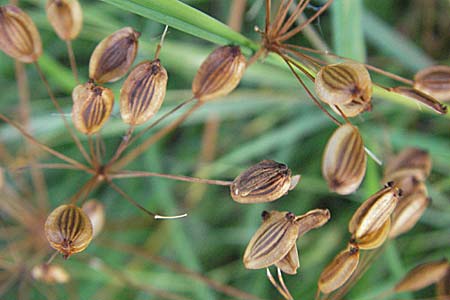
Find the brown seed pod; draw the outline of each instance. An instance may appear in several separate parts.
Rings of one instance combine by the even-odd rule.
[[[276,263],[275,264],[276,267],[281,269],[284,273],[291,275],[295,275],[297,272],[297,270],[300,266],[297,246],[294,242],[294,246],[291,249],[286,256]]]
[[[73,104],[72,117],[75,127],[81,132],[88,135],[98,132],[108,119],[112,111],[114,100],[114,94],[110,89],[98,86],[90,82],[85,84],[76,86],[72,93]]]
[[[89,64],[89,77],[98,83],[112,82],[121,78],[129,69],[133,63],[137,54],[139,33],[130,27],[125,27],[113,33],[101,41],[97,46],[91,56]]]
[[[431,171],[432,165],[431,157],[427,151],[422,149],[416,148],[406,148],[398,154],[389,160],[389,161],[386,165],[384,179],[385,182],[392,181],[396,182],[398,180],[400,180],[405,177],[413,177],[419,181],[424,181],[429,175]]]
[[[397,292],[411,292],[419,290],[437,282],[443,278],[446,274],[450,266],[446,259],[442,259],[442,260],[421,264],[409,271],[401,281],[395,286],[394,290]]]
[[[390,91],[415,100],[427,106],[435,111],[440,114],[446,114],[447,112],[447,106],[441,103],[430,95],[423,92],[414,88],[408,87],[401,86],[397,87],[394,87],[389,89]]]
[[[249,168],[239,175],[233,182],[230,187],[231,198],[232,197],[234,201],[241,203],[257,203],[274,201],[285,195],[289,190],[293,189],[300,179],[299,175],[291,177],[291,170],[284,164],[269,160],[264,160]]]
[[[322,168],[322,173],[328,184],[330,190],[342,195],[353,193],[360,185],[365,175],[366,167],[366,157],[363,140],[357,128],[350,124],[343,124],[332,135],[327,144],[323,155]]]
[[[324,225],[328,222],[331,217],[330,211],[327,209],[315,209],[310,211],[303,215],[296,217],[296,221],[300,226],[298,234],[299,237],[303,235],[309,231],[313,229],[315,229]]]
[[[450,265],[447,270],[446,275],[442,278],[436,283],[436,289],[437,299],[440,300],[450,300]]]
[[[70,280],[70,276],[64,268],[58,265],[52,264],[41,264],[33,267],[31,271],[32,277],[36,280],[42,281],[48,284],[59,284],[66,283]]]
[[[376,249],[382,245],[388,236],[390,232],[391,226],[391,220],[389,217],[386,221],[379,229],[372,232],[366,235],[359,239],[354,239],[351,241],[358,245],[359,249],[366,250]]]
[[[419,191],[420,192],[413,193],[401,199],[393,213],[392,218],[392,223],[391,230],[388,236],[392,239],[397,237],[402,234],[407,232],[413,228],[425,211],[431,202],[431,199],[427,196],[425,192]]]
[[[342,63],[325,66],[320,69],[315,78],[315,91],[320,100],[331,105],[339,105],[348,104],[348,105],[345,109],[348,113],[353,114],[357,111],[359,113],[370,108],[370,104],[372,93],[372,84],[369,72],[367,70],[363,64],[353,63]]]
[[[51,212],[45,223],[45,231],[47,239],[52,247],[61,253],[64,257],[66,259],[73,254],[83,251],[89,244],[92,239],[93,234],[92,229],[92,225],[87,215],[79,208],[73,205],[61,205]]]
[[[46,5],[46,9],[47,17],[50,23],[57,34],[62,40],[69,41],[75,39],[79,34],[81,30],[82,26],[83,19],[82,10],[78,0],[48,0]]]
[[[42,45],[39,33],[32,19],[24,12],[19,8],[13,5],[0,6],[0,49],[13,58],[25,63],[29,63],[36,62],[42,53]]]
[[[161,106],[165,96],[168,77],[167,72],[161,64],[159,59],[142,62],[133,69],[124,83],[120,93],[120,110],[123,122],[132,125],[139,125],[149,120],[154,115],[157,113]]]
[[[415,75],[414,80],[414,88],[423,92],[429,94],[433,97],[442,101],[450,101],[450,67],[443,65],[436,65],[424,69],[420,71]]]
[[[349,223],[349,231],[354,239],[358,240],[362,239],[381,228],[383,226],[394,210],[401,195],[401,191],[390,183],[373,195],[368,199],[357,209]]]
[[[101,203],[95,200],[89,200],[82,205],[82,209],[86,215],[87,215],[91,222],[93,229],[93,238],[94,238],[100,233],[103,228],[105,221],[105,212],[104,205]]]
[[[224,96],[228,94],[237,87],[246,69],[246,59],[242,54],[239,46],[222,46],[212,52],[201,65],[193,81],[192,90],[194,96],[201,101],[205,101]]]
[[[348,249],[343,251],[336,256],[333,260],[322,272],[319,278],[318,284],[319,290],[323,293],[328,294],[336,290],[345,284],[352,275],[356,269],[358,265],[359,259],[359,250],[355,245],[350,245]]]

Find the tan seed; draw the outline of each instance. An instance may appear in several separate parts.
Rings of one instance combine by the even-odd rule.
[[[299,237],[303,235],[309,231],[320,227],[326,224],[330,220],[331,216],[329,209],[314,209],[301,216],[297,216],[295,222],[299,224],[299,230],[298,235]]]
[[[103,228],[105,221],[105,212],[104,205],[96,200],[89,200],[83,204],[82,209],[86,215],[87,215],[91,222],[93,229],[93,238],[94,238],[100,233]]]
[[[83,21],[82,10],[78,0],[48,0],[46,7],[47,17],[50,23],[57,34],[61,39],[67,41],[75,39],[79,34],[81,30]]]
[[[359,239],[355,239],[351,241],[355,243],[358,245],[359,249],[366,250],[376,249],[382,245],[388,236],[391,228],[391,220],[389,217],[386,221],[379,229],[372,232],[366,235]]]
[[[414,88],[418,90],[422,91],[441,101],[450,101],[450,67],[443,65],[438,65],[426,68],[420,71],[415,75],[414,80]]]
[[[13,58],[25,63],[29,63],[36,62],[42,53],[42,45],[39,33],[32,19],[24,12],[19,8],[13,5],[0,6],[0,49]]]
[[[62,267],[58,265],[52,264],[51,265],[45,264],[41,264],[33,267],[31,271],[31,274],[34,279],[44,282],[48,284],[59,284],[66,283],[70,280],[70,276],[68,272]]]
[[[297,272],[297,270],[300,266],[298,252],[297,246],[295,243],[294,245],[291,249],[286,256],[276,263],[275,262],[275,266],[279,268],[285,273],[291,275],[295,275]]]
[[[431,171],[432,165],[431,157],[427,151],[422,149],[416,148],[406,148],[398,154],[389,160],[386,165],[384,179],[385,182],[403,178],[408,176],[412,176],[420,181],[424,181],[429,175]]]
[[[212,52],[201,65],[193,81],[192,90],[194,96],[201,101],[205,101],[225,96],[236,88],[245,72],[246,66],[246,59],[242,54],[239,46],[222,46]]]
[[[449,268],[448,260],[444,259],[439,261],[430,262],[419,265],[408,272],[402,280],[395,286],[394,290],[397,292],[410,292],[419,290],[437,282],[443,278],[446,274]]]
[[[439,300],[450,300],[450,267],[448,267],[447,271],[445,276],[439,280],[436,284],[436,288],[437,298]]]
[[[446,114],[447,112],[447,106],[441,103],[430,95],[423,92],[414,88],[399,86],[401,87],[398,87],[390,88],[390,91],[397,93],[404,96],[415,100],[427,106],[432,109],[436,112],[440,114]]]

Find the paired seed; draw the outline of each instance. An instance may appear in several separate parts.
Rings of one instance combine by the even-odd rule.
[[[94,238],[100,233],[103,228],[105,221],[105,212],[104,205],[101,203],[95,200],[90,200],[86,202],[85,202],[82,207],[83,212],[86,214],[91,222],[93,230],[93,238]]]
[[[353,193],[360,185],[365,175],[366,167],[366,157],[363,140],[357,128],[350,124],[343,124],[332,135],[327,144],[324,152],[322,164],[322,173],[327,182],[330,189],[335,192],[342,195]]]
[[[31,276],[36,280],[44,282],[48,284],[58,284],[67,283],[70,279],[70,275],[65,269],[58,265],[52,264],[51,265],[47,264],[41,264],[33,267],[31,271]]]
[[[93,236],[92,225],[87,215],[79,208],[73,205],[61,205],[50,213],[45,223],[45,232],[47,239],[52,247],[61,253],[65,259],[76,253],[83,251],[89,244]]]
[[[161,64],[159,59],[142,62],[133,69],[124,83],[120,93],[120,109],[122,118],[125,123],[132,125],[139,125],[147,121],[159,111],[165,96],[168,77],[167,72]]]
[[[112,82],[121,78],[129,69],[133,63],[137,54],[139,33],[130,27],[125,27],[113,33],[101,41],[97,46],[91,56],[89,64],[89,77],[98,83]]]
[[[46,6],[47,17],[50,23],[59,37],[63,40],[68,41],[75,39],[79,34],[81,30],[82,26],[83,19],[81,6],[77,0],[48,0]]]
[[[19,8],[13,5],[0,6],[0,49],[13,58],[25,63],[29,63],[36,62],[42,53],[42,45],[39,33],[32,19],[24,12]]]
[[[426,68],[420,71],[415,75],[414,80],[414,88],[429,94],[433,97],[442,101],[450,101],[450,66],[438,65]]]
[[[192,90],[194,96],[201,101],[205,101],[224,96],[228,94],[236,88],[244,74],[246,67],[246,59],[242,54],[239,46],[222,46],[212,52],[201,65],[193,81]]]
[[[76,86],[72,93],[73,104],[72,117],[75,127],[84,134],[90,135],[99,131],[111,114],[114,102],[114,94],[110,89],[98,86],[91,82],[85,84]]]
[[[389,217],[386,221],[379,229],[367,234],[359,239],[355,239],[351,241],[355,243],[358,245],[359,249],[366,250],[376,249],[382,245],[388,236],[390,232],[391,226],[391,220]]]
[[[231,198],[232,197],[234,201],[241,203],[257,203],[274,201],[285,195],[288,191],[293,189],[300,179],[300,175],[298,175],[291,177],[291,170],[284,164],[276,162],[272,160],[264,160],[252,166],[239,175],[233,182],[230,187]]]

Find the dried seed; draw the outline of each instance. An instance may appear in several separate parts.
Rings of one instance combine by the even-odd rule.
[[[296,223],[298,223],[300,227],[299,230],[298,235],[299,237],[311,230],[320,227],[324,225],[328,222],[331,217],[330,211],[327,209],[315,209],[310,211],[303,215],[296,217]]]
[[[198,99],[202,101],[205,101],[224,96],[228,94],[237,87],[246,69],[246,59],[242,54],[239,46],[222,46],[212,52],[201,65],[193,81],[192,88],[193,95]]]
[[[375,249],[381,246],[384,242],[388,236],[391,228],[391,220],[389,217],[386,221],[379,229],[372,232],[366,235],[359,239],[355,239],[351,241],[355,243],[356,243],[360,249],[367,250]]]
[[[438,65],[426,68],[420,71],[415,75],[414,80],[414,88],[429,94],[433,97],[442,101],[450,101],[450,67],[443,65]]]
[[[439,300],[450,300],[450,267],[448,267],[447,271],[445,276],[439,280],[436,284],[436,288],[437,298]]]
[[[343,286],[352,275],[356,269],[358,265],[359,259],[359,249],[354,246],[350,246],[347,250],[343,251],[336,256],[333,260],[323,271],[320,276],[318,283],[319,290],[323,293],[328,294]]]
[[[51,265],[45,264],[40,264],[42,265],[37,265],[32,268],[31,273],[32,277],[36,280],[42,281],[49,284],[53,284],[58,283],[56,284],[66,283],[70,280],[70,276],[64,268],[58,265],[52,264]]]
[[[93,230],[93,238],[94,238],[100,233],[103,228],[105,221],[105,214],[104,205],[101,203],[95,200],[89,200],[83,204],[82,209],[86,215],[87,215],[91,222]]]
[[[113,33],[101,41],[97,46],[91,56],[89,64],[89,77],[99,83],[112,82],[118,80],[128,71],[135,59],[137,53],[139,33],[130,27],[125,27]]]
[[[287,274],[294,275],[296,274],[299,267],[300,266],[297,246],[294,242],[294,246],[291,249],[286,256],[276,263],[275,264],[276,267],[280,268],[283,272]]]
[[[322,166],[322,173],[327,182],[330,189],[335,192],[344,195],[352,193],[359,187],[364,177],[366,169],[366,156],[364,148],[364,144],[357,128],[350,124],[344,124],[335,131],[329,140],[326,146],[323,157]]]
[[[417,148],[406,148],[398,154],[389,160],[389,161],[386,165],[384,180],[385,182],[403,178],[408,176],[412,176],[416,179],[420,181],[424,181],[429,175],[431,171],[432,163],[429,153],[425,150]]]
[[[347,117],[354,117],[364,112],[372,110],[372,106],[371,102],[363,102],[361,98],[357,98],[348,103],[343,104],[339,105],[330,105],[333,110],[338,114],[341,115],[342,113]]]
[[[88,135],[98,132],[110,116],[114,102],[114,94],[110,89],[98,86],[90,82],[85,84],[76,86],[72,93],[73,104],[72,117],[75,127],[81,132]]]
[[[359,240],[376,231],[382,227],[393,212],[396,206],[401,193],[399,189],[391,184],[388,185],[373,195],[368,199],[357,209],[349,223],[349,231],[356,240]]]
[[[447,106],[441,103],[430,95],[426,94],[421,91],[414,88],[399,86],[401,87],[396,87],[388,89],[392,92],[394,92],[404,96],[415,100],[427,106],[435,111],[440,114],[446,114],[447,112]]]
[[[353,109],[350,109],[351,105],[347,107],[349,114],[352,110],[354,115],[356,111],[360,112],[369,109],[372,93],[372,83],[369,73],[364,65],[356,63],[340,63],[322,67],[315,78],[315,90],[318,97],[324,102],[331,105],[341,105],[353,102]]]
[[[392,223],[391,230],[388,236],[393,239],[402,234],[412,229],[418,221],[423,214],[430,203],[431,199],[427,196],[425,192],[419,191],[401,199],[393,213],[392,218]]]
[[[4,183],[5,179],[4,172],[4,168],[0,167],[0,191],[2,190]]]
[[[39,33],[32,19],[24,12],[19,8],[13,5],[0,6],[0,49],[13,58],[25,63],[29,63],[36,62],[42,53],[42,45]]]
[[[291,177],[291,170],[284,164],[269,160],[264,160],[249,168],[239,175],[233,182],[230,187],[231,198],[232,197],[234,201],[241,203],[255,203],[268,202],[276,200],[284,195],[293,188],[292,183],[298,182],[297,176]]]
[[[125,123],[133,125],[139,125],[149,120],[153,115],[157,113],[161,106],[165,96],[168,77],[166,70],[162,66],[159,59],[142,62],[133,69],[124,83],[120,93],[120,109],[122,118]]]
[[[83,251],[89,244],[92,239],[92,225],[87,215],[79,208],[73,205],[61,205],[50,213],[45,223],[45,231],[47,239],[52,247],[63,254],[64,258],[66,259],[73,254]]]
[[[419,265],[408,272],[404,278],[395,286],[394,290],[397,292],[410,292],[419,290],[437,282],[443,278],[446,274],[449,268],[449,262],[445,259],[438,261],[430,262]]]
[[[46,7],[47,17],[50,23],[59,37],[63,40],[69,41],[75,39],[81,31],[83,18],[82,14],[82,10],[78,0],[48,0]]]

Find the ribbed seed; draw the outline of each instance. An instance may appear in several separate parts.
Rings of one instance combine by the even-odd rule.
[[[348,116],[353,116],[371,108],[370,104],[372,92],[372,83],[368,72],[364,65],[356,63],[339,63],[322,67],[315,78],[315,90],[318,97],[324,102],[331,105],[341,105],[348,104],[348,105],[341,108],[351,115]]]
[[[192,88],[193,95],[198,99],[202,101],[205,101],[224,96],[234,90],[239,83],[246,69],[246,59],[242,54],[239,46],[224,46],[218,48],[211,53],[201,65],[193,81]]]
[[[284,273],[292,275],[296,274],[299,267],[300,266],[297,246],[294,242],[294,245],[285,257],[276,263],[275,262],[275,266],[281,269]]]
[[[114,95],[111,90],[94,84],[90,82],[83,85],[79,85],[75,87],[72,93],[73,104],[72,117],[75,127],[81,132],[88,135],[98,132],[100,130],[111,114],[114,102]]]
[[[157,60],[143,62],[141,63],[133,69],[124,83],[120,95],[120,109],[122,118],[125,123],[133,125],[138,125],[147,121],[159,111],[165,96],[168,77],[166,70],[162,66],[158,58]]]
[[[94,238],[100,233],[103,228],[105,221],[105,214],[104,205],[96,200],[90,200],[86,202],[85,202],[82,207],[83,212],[86,214],[91,222],[93,230],[93,238]]]
[[[315,229],[324,225],[328,222],[331,217],[330,211],[327,209],[315,209],[310,211],[303,215],[296,217],[295,222],[299,224],[299,230],[298,235],[299,237],[303,235],[309,231]]]
[[[86,214],[79,208],[73,205],[62,205],[51,212],[46,221],[45,226],[45,231],[47,239],[52,247],[61,253],[66,259],[71,255],[83,251],[89,244],[93,236],[92,229],[92,225]]]
[[[373,195],[368,199],[357,209],[349,223],[349,231],[352,235],[353,238],[357,240],[362,239],[381,228],[394,211],[401,193],[396,186],[388,185]]]
[[[0,49],[13,58],[25,63],[36,62],[42,53],[42,45],[39,33],[34,23],[30,17],[19,8],[13,5],[0,6]]]
[[[389,160],[390,161],[386,164],[385,173],[385,182],[408,176],[413,176],[420,181],[424,181],[429,175],[431,171],[432,165],[431,157],[427,151],[422,149],[416,148],[406,148],[398,154]]]
[[[318,283],[319,290],[323,293],[328,294],[336,290],[345,284],[352,275],[356,269],[358,265],[359,259],[359,249],[354,246],[348,246],[350,248],[338,254],[333,260],[323,271],[320,276]]]
[[[335,192],[344,195],[352,193],[359,187],[364,177],[366,169],[366,156],[362,139],[357,128],[350,124],[344,124],[335,131],[329,140],[326,146],[323,157],[322,166],[322,173],[327,182],[330,189]]]
[[[431,109],[440,114],[446,114],[447,112],[447,106],[441,103],[430,95],[423,92],[414,88],[409,87],[399,86],[400,87],[395,87],[388,89],[391,91],[412,99],[413,99],[427,106]]]
[[[445,259],[438,261],[425,263],[418,266],[414,268],[406,274],[404,278],[395,286],[394,290],[397,292],[410,292],[419,290],[428,286],[432,284],[436,283],[444,277],[448,271],[450,267],[448,261]]]
[[[81,31],[83,18],[82,14],[82,10],[78,0],[47,0],[46,10],[48,19],[57,34],[61,39],[66,41],[75,39]]]
[[[291,170],[284,164],[269,160],[264,160],[259,163],[249,168],[239,175],[233,182],[230,187],[231,196],[236,202],[243,203],[257,203],[274,201],[286,194],[287,192],[295,187],[294,182],[298,182],[297,176],[291,177]]]
[[[137,53],[139,33],[130,27],[125,27],[113,33],[101,41],[97,46],[91,56],[89,64],[89,77],[98,83],[112,82],[118,80],[128,71],[135,59]]]
[[[389,217],[386,221],[379,229],[367,234],[361,238],[352,240],[352,242],[358,245],[359,249],[368,250],[375,249],[381,246],[389,235],[391,227],[391,220]]]
[[[441,101],[450,101],[450,67],[443,65],[438,65],[426,68],[420,71],[415,75],[414,80],[414,88],[418,90],[422,91],[428,94]]]

